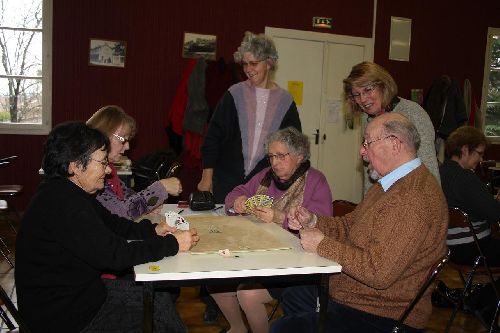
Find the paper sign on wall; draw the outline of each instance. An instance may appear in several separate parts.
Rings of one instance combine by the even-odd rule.
[[[296,105],[298,106],[302,105],[303,97],[303,81],[288,81],[288,90],[289,92],[292,96]]]
[[[339,122],[342,109],[342,102],[339,100],[329,100],[326,102],[327,116],[327,122],[330,123],[335,123]]]

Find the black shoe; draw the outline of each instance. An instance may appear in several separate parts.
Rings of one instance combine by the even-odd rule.
[[[206,323],[213,324],[217,323],[217,322],[219,315],[219,310],[216,305],[215,305],[208,303],[206,306],[204,314],[204,322]]]
[[[443,281],[438,281],[437,285],[435,289],[431,295],[431,301],[434,306],[442,308],[454,308],[459,300],[463,290],[462,288],[449,288],[445,285]]]

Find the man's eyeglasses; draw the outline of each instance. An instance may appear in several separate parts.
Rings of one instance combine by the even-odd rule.
[[[368,149],[370,145],[374,143],[385,139],[392,138],[398,138],[394,135],[387,135],[389,136],[382,137],[369,141],[368,141],[365,139],[362,144],[362,146],[366,149]]]
[[[279,153],[277,154],[268,154],[267,157],[270,163],[271,161],[272,163],[273,159],[276,159],[280,161],[284,161],[286,157],[287,156],[291,154],[289,153],[284,153],[286,154]]]
[[[241,63],[243,67],[249,67],[253,68],[255,67],[260,63],[266,60],[257,60],[259,61],[254,61],[244,62],[244,61]]]
[[[93,158],[89,158],[92,160],[99,163],[106,168],[109,165],[109,161],[107,157],[103,160],[98,160]]]
[[[115,137],[124,145],[129,142],[129,139],[126,138],[115,133],[112,135]]]
[[[480,151],[476,149],[473,150],[482,158],[483,157],[485,152],[484,151]]]
[[[363,87],[362,91],[358,93],[351,93],[350,98],[356,101],[358,101],[362,98],[360,97],[367,97],[371,96],[373,92],[377,86],[375,83],[371,83]]]

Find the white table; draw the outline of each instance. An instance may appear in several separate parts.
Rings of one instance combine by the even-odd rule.
[[[227,258],[216,254],[193,255],[188,253],[180,253],[175,256],[165,258],[157,262],[138,265],[134,267],[136,281],[144,282],[145,298],[151,303],[145,306],[145,321],[144,332],[152,332],[152,303],[153,281],[177,281],[182,285],[181,281],[214,279],[260,277],[295,275],[323,274],[322,285],[327,290],[322,290],[324,304],[326,304],[328,283],[328,275],[341,272],[341,265],[315,254],[305,252],[301,247],[299,239],[277,225],[255,222],[279,239],[291,245],[293,249],[287,250],[237,253],[237,256]],[[181,211],[176,205],[164,205],[163,210]],[[184,209],[181,215],[188,216],[194,213],[189,209]],[[153,265],[158,267],[158,271],[153,272],[148,268]],[[224,213],[223,208],[211,214]],[[326,305],[320,308],[326,310]]]

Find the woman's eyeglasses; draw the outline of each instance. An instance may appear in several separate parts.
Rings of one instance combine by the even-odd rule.
[[[99,163],[106,168],[109,165],[109,161],[107,157],[103,160],[98,160],[93,158],[89,158],[92,160]]]
[[[126,138],[115,133],[112,135],[116,138],[124,145],[129,142],[129,139]]]
[[[350,98],[356,101],[358,101],[362,98],[360,97],[370,97],[377,86],[375,83],[371,83],[363,87],[363,88],[361,92],[357,93],[351,93]]]
[[[243,67],[249,67],[253,68],[257,66],[260,63],[266,60],[259,60],[257,61],[250,61],[248,62],[242,61],[242,63],[241,63]]]
[[[277,154],[268,154],[267,157],[269,161],[270,162],[271,162],[275,159],[277,159],[279,161],[284,161],[286,157],[287,156],[291,154],[289,153],[284,153],[286,154],[279,153]]]

